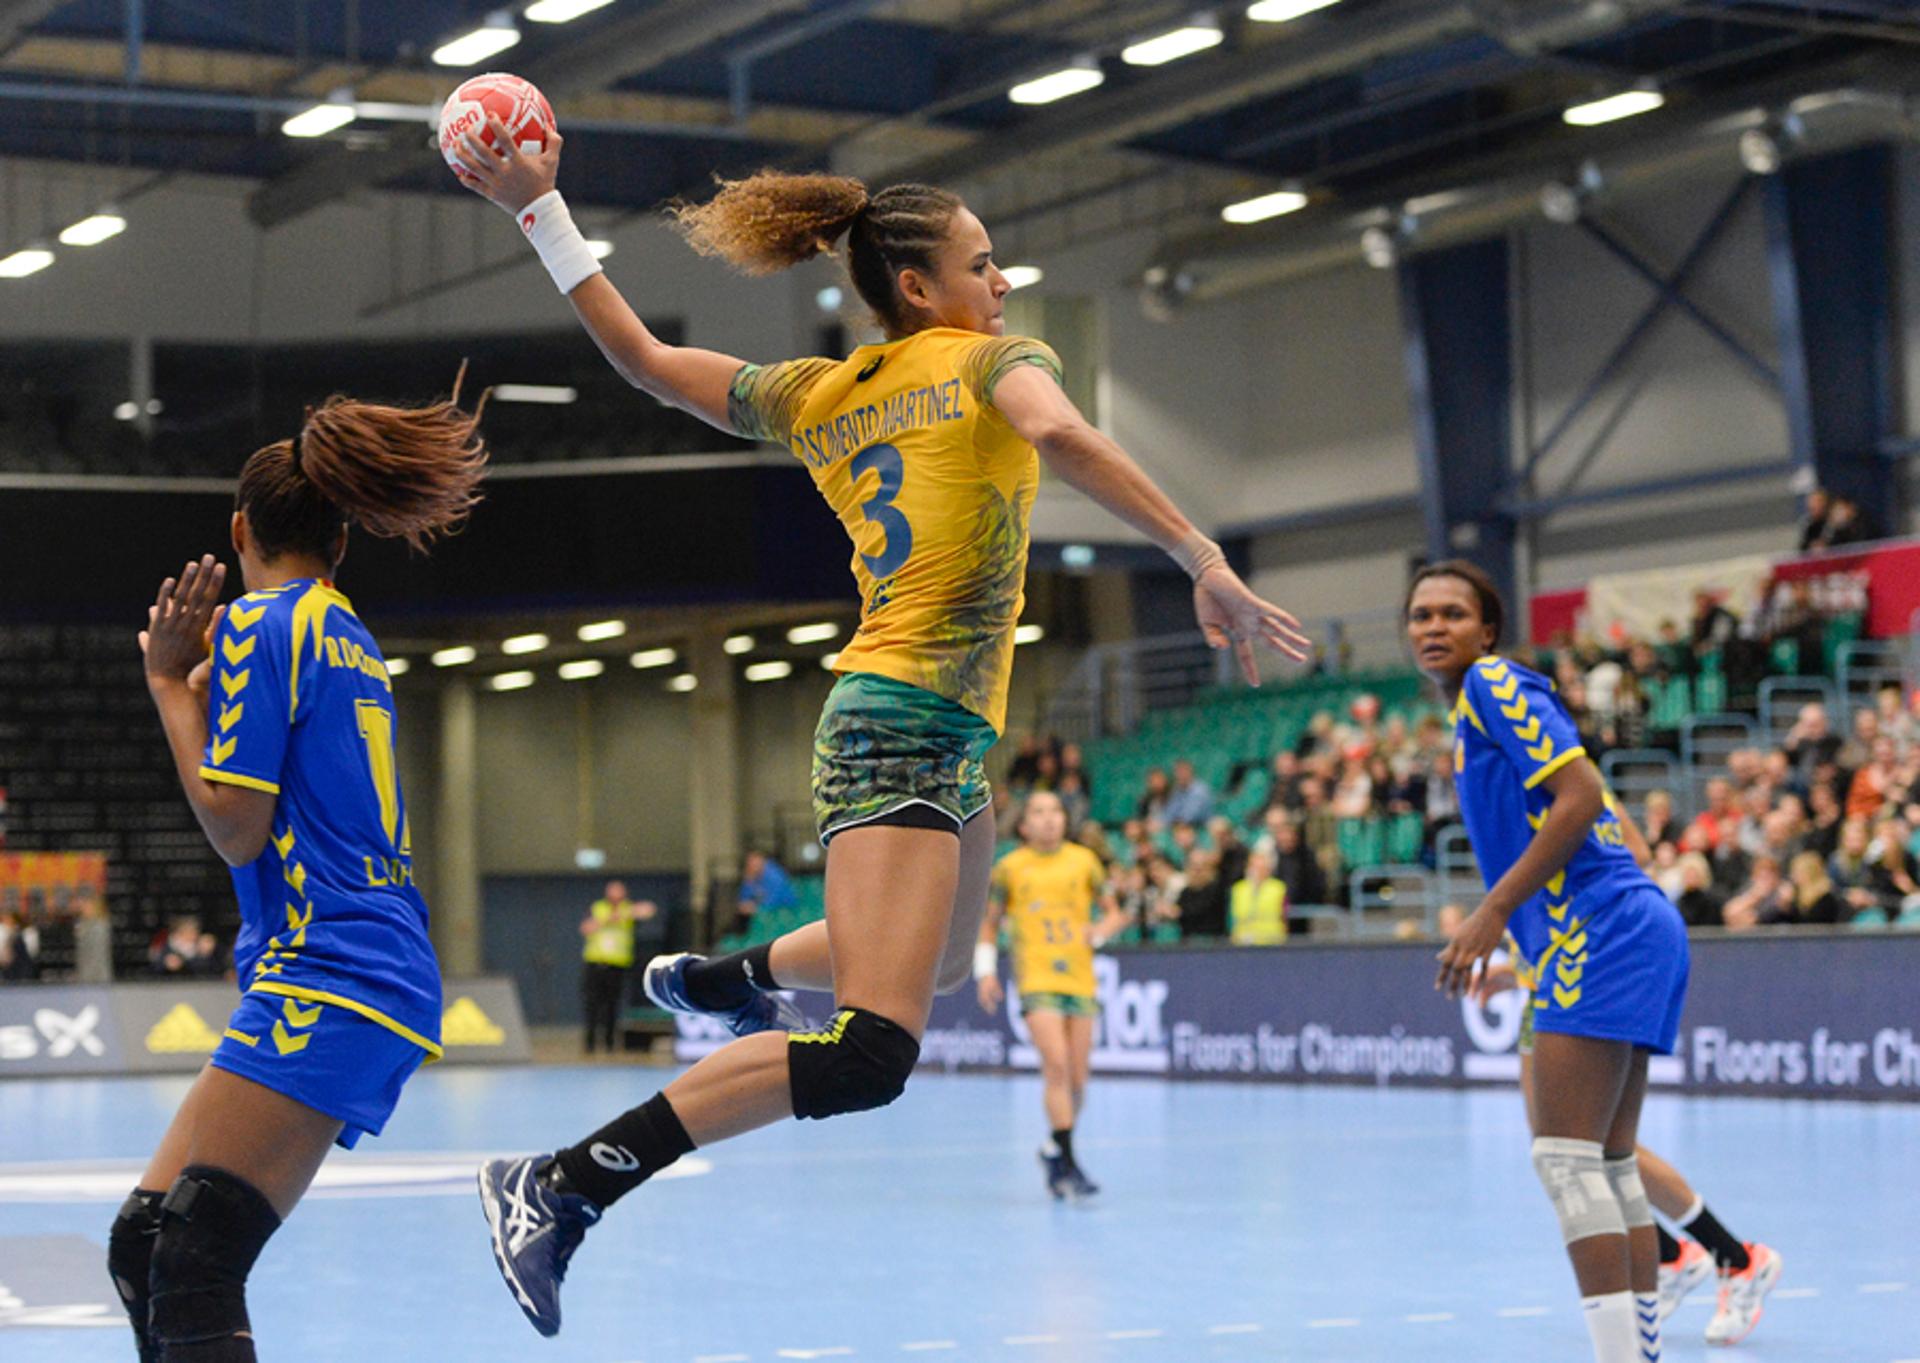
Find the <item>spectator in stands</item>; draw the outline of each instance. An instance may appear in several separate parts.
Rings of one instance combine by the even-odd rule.
[[[1233,820],[1217,813],[1207,824],[1208,838],[1220,878],[1228,884],[1235,883],[1244,876],[1248,851]]]
[[[1028,734],[1021,737],[1014,755],[1009,765],[1005,784],[1010,790],[1023,791],[1031,789],[1038,775],[1040,753],[1042,749],[1042,740],[1036,735]]]
[[[1712,867],[1706,856],[1698,852],[1683,853],[1679,859],[1681,891],[1674,903],[1690,927],[1721,926],[1723,899],[1714,891]]]
[[[1302,806],[1298,818],[1302,839],[1318,861],[1329,883],[1338,884],[1341,866],[1338,839],[1338,822],[1326,798],[1326,787],[1319,778],[1308,778],[1301,785]]]
[[[1249,855],[1246,876],[1232,887],[1229,910],[1232,941],[1240,945],[1273,945],[1286,941],[1286,887],[1273,878],[1271,862],[1257,853]]]
[[[1227,930],[1227,885],[1219,873],[1216,854],[1206,849],[1198,849],[1188,868],[1186,882],[1177,899],[1177,919],[1182,939],[1225,937]]]
[[[1828,874],[1843,902],[1853,914],[1884,909],[1873,883],[1872,868],[1868,860],[1871,834],[1865,819],[1847,818],[1841,826],[1838,849],[1828,858]]]
[[[1874,703],[1879,719],[1879,729],[1903,746],[1920,742],[1920,705],[1920,689],[1915,692],[1915,710],[1909,710],[1906,706],[1901,687],[1890,683],[1876,690]]]
[[[1078,829],[1089,817],[1091,809],[1089,796],[1084,786],[1084,774],[1080,769],[1062,770],[1054,786],[1054,790],[1061,803],[1069,832]]]
[[[1303,760],[1316,755],[1332,753],[1337,749],[1336,720],[1330,711],[1320,711],[1313,715],[1307,727],[1296,742],[1295,751]]]
[[[1164,818],[1170,823],[1203,826],[1213,816],[1214,796],[1210,787],[1196,776],[1192,763],[1184,758],[1175,762],[1172,788],[1167,798]]]
[[[1849,736],[1843,741],[1834,759],[1843,772],[1854,773],[1872,761],[1874,746],[1879,736],[1879,713],[1875,708],[1862,708],[1855,711]]]
[[[607,882],[602,897],[593,903],[577,927],[582,938],[582,998],[585,1021],[584,1050],[591,1056],[600,1040],[609,1054],[616,1052],[616,1035],[629,972],[634,962],[634,935],[635,907],[623,882],[616,880]]]
[[[1815,545],[1814,549],[1837,549],[1848,545],[1870,541],[1877,537],[1878,530],[1861,506],[1851,498],[1835,495],[1830,502],[1821,542]]]
[[[1851,781],[1845,806],[1847,815],[1871,820],[1891,798],[1897,798],[1900,792],[1898,773],[1899,766],[1896,745],[1890,737],[1875,738],[1871,750],[1871,759],[1856,771]],[[1876,712],[1862,709],[1861,716],[1873,716]]]
[[[1712,652],[1723,649],[1738,636],[1739,619],[1724,606],[1713,592],[1703,589],[1695,592],[1694,611],[1691,627],[1691,642],[1696,657],[1703,657]]]
[[[1059,772],[1061,781],[1065,782],[1068,778],[1078,776],[1080,790],[1090,797],[1093,789],[1092,777],[1085,767],[1083,750],[1078,744],[1068,743],[1060,747],[1059,760]]]
[[[745,858],[738,895],[737,914],[734,932],[745,931],[759,911],[791,909],[798,901],[789,875],[777,861],[759,849],[749,850]]]
[[[1768,920],[1767,916],[1785,912],[1792,900],[1792,886],[1782,878],[1779,864],[1773,858],[1763,855],[1753,859],[1749,879],[1739,892],[1727,900],[1722,912],[1722,920],[1728,929],[1745,930]]]
[[[1884,911],[1891,917],[1920,905],[1920,885],[1912,875],[1908,848],[1909,830],[1898,818],[1888,818],[1878,826],[1869,845],[1868,858],[1870,869],[1869,883]]]
[[[1060,774],[1060,764],[1058,755],[1052,746],[1043,744],[1036,758],[1034,777],[1030,787],[1035,790],[1048,791],[1057,790]]]
[[[39,931],[18,912],[10,910],[0,914],[0,982],[30,981],[38,978]]]
[[[1824,488],[1815,487],[1806,495],[1804,509],[1805,518],[1801,527],[1799,546],[1801,552],[1806,553],[1825,547],[1828,519],[1831,508],[1831,498]]]
[[[1269,806],[1292,810],[1300,809],[1300,786],[1305,774],[1298,754],[1290,749],[1276,754],[1272,764],[1272,780],[1269,796]]]
[[[1364,758],[1359,750],[1350,750],[1346,756],[1331,801],[1332,815],[1337,819],[1362,819],[1372,816],[1375,812],[1373,780],[1369,774]]]
[[[1142,865],[1148,856],[1153,854],[1154,849],[1146,821],[1142,817],[1127,819],[1122,826],[1122,844],[1116,853],[1116,860],[1128,866]]]
[[[1801,786],[1811,788],[1819,767],[1835,762],[1842,745],[1840,738],[1832,733],[1826,707],[1815,701],[1801,707],[1785,739],[1784,750],[1794,764]]]
[[[1642,833],[1649,846],[1656,849],[1664,844],[1677,846],[1679,830],[1671,793],[1663,789],[1655,789],[1648,794],[1643,807],[1642,820]]]
[[[1792,893],[1785,906],[1761,917],[1763,922],[1789,924],[1836,924],[1850,917],[1836,894],[1824,861],[1817,853],[1806,851],[1795,855],[1789,864]]]
[[[1093,851],[1103,865],[1111,869],[1117,858],[1104,825],[1089,821],[1080,825],[1073,836],[1073,840]]]
[[[79,983],[103,984],[111,982],[113,975],[112,924],[106,907],[100,895],[89,889],[81,892],[75,905],[74,936],[74,980]]]
[[[1733,783],[1723,777],[1713,777],[1706,784],[1706,806],[1693,821],[1691,827],[1700,830],[1706,840],[1708,850],[1716,852],[1733,837],[1740,818],[1740,812],[1736,803]]]
[[[1817,782],[1811,788],[1808,795],[1809,815],[1805,835],[1807,848],[1830,858],[1838,848],[1845,815],[1838,796],[1830,782]]]
[[[217,942],[211,934],[203,932],[199,920],[192,916],[182,916],[173,920],[166,934],[150,953],[150,964],[156,973],[166,976],[212,977],[221,974],[221,961]]]
[[[1292,819],[1284,819],[1276,826],[1270,826],[1270,846],[1266,852],[1274,877],[1283,883],[1290,904],[1322,905],[1331,903],[1326,877],[1318,858],[1303,843],[1298,825]]]
[[[1149,770],[1146,777],[1146,789],[1136,805],[1136,817],[1149,826],[1149,831],[1164,826],[1167,821],[1166,811],[1170,793],[1170,785],[1166,771],[1162,768],[1156,767]]]

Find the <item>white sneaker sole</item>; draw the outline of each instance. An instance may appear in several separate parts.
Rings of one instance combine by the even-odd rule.
[[[1737,1334],[1715,1339],[1710,1333],[1707,1342],[1723,1347],[1734,1346],[1744,1341],[1758,1325],[1764,1312],[1765,1299],[1777,1284],[1782,1272],[1783,1262],[1778,1252],[1770,1249],[1768,1264],[1755,1276],[1759,1300],[1746,1327]]]

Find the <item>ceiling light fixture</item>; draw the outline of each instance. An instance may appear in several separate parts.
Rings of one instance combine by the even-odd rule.
[[[1055,102],[1095,88],[1104,83],[1104,73],[1092,58],[1083,58],[1070,66],[1015,85],[1009,90],[1008,97],[1014,103],[1024,105],[1040,105]]]
[[[437,65],[448,67],[465,67],[477,64],[518,44],[521,37],[509,10],[499,10],[489,15],[481,26],[443,44],[432,52],[431,59]]]

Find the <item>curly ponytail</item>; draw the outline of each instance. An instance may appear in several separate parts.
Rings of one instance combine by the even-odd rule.
[[[257,450],[242,470],[237,501],[265,558],[296,551],[324,558],[332,554],[341,531],[351,523],[378,537],[403,539],[423,551],[434,537],[456,531],[481,499],[476,487],[486,472],[487,451],[476,433],[484,400],[469,414],[457,405],[464,364],[450,398],[417,408],[378,405],[335,394],[308,414],[299,435]]]
[[[863,182],[849,177],[763,170],[741,181],[721,181],[719,194],[704,204],[676,203],[668,209],[675,224],[697,253],[721,258],[750,275],[772,274],[833,250],[841,235],[848,237],[846,267],[857,292],[890,332],[907,331],[907,314],[895,282],[900,271],[910,267],[931,273],[961,199],[948,191],[926,185],[895,185],[871,195]]]

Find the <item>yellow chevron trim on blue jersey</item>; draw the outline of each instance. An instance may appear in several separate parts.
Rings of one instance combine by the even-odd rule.
[[[259,1037],[249,1035],[231,1027],[224,1029],[223,1037],[233,1040],[250,1047],[258,1046]]]
[[[1460,718],[1464,715],[1483,735],[1488,735],[1486,727],[1477,714],[1463,689],[1457,698],[1451,718],[1456,727]]]
[[[218,679],[227,700],[231,701],[237,693],[245,688],[250,678],[250,668],[236,673],[221,672]]]
[[[1522,742],[1531,744],[1538,741],[1541,731],[1541,723],[1539,717],[1535,715],[1530,717],[1523,723],[1516,722],[1512,725],[1513,731]],[[1504,713],[1506,707],[1502,707]]]
[[[276,795],[280,793],[279,784],[236,773],[220,771],[204,765],[199,770],[199,776],[213,782],[234,785]]]
[[[258,636],[247,639],[244,643],[238,644],[231,638],[221,640],[221,652],[227,666],[237,666],[249,658],[258,644]]]
[[[227,612],[226,619],[239,631],[244,631],[253,627],[265,614],[267,605],[263,604],[250,611],[239,603],[235,603]]]
[[[218,717],[218,726],[222,733],[227,733],[244,716],[245,706],[243,702],[227,708],[223,708]]]
[[[1525,788],[1530,790],[1536,787],[1547,778],[1576,759],[1587,755],[1584,746],[1576,746],[1562,752],[1531,775],[1524,783]]]
[[[436,1060],[445,1053],[440,1044],[430,1040],[379,1010],[349,998],[331,993],[269,980],[257,980],[248,991],[269,994],[306,1001],[331,1004],[348,1010],[391,1031],[426,1051]]]
[[[290,826],[284,835],[275,835],[272,840],[278,854],[284,859],[288,857],[295,844],[295,835]]]
[[[322,651],[326,617],[330,610],[339,606],[352,615],[351,604],[345,596],[327,584],[316,581],[309,586],[294,605],[292,628],[292,657],[289,678],[289,698],[288,723],[292,724],[298,712],[301,665],[310,635],[312,647],[316,653]]]

